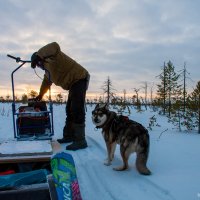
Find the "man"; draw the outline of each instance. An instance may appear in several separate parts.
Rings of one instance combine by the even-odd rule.
[[[62,52],[59,45],[55,41],[43,47],[33,54],[31,58],[31,67],[34,68],[37,66],[45,70],[44,78],[41,85],[39,94],[36,98],[36,100],[40,101],[51,85],[53,83],[58,86],[60,86],[64,89],[69,91],[67,103],[66,108],[66,118],[65,125],[63,129],[63,138],[58,140],[59,143],[66,143],[73,142],[65,148],[68,150],[74,150],[83,149],[87,147],[87,143],[85,137],[85,98],[86,92],[89,82],[89,75],[88,71],[75,61],[71,58]]]

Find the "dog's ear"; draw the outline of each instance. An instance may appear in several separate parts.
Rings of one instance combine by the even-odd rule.
[[[97,103],[95,107],[95,109],[98,109],[99,107],[99,103]]]
[[[108,103],[105,104],[105,109],[107,109],[108,111],[108,106],[109,108]]]
[[[108,110],[109,108],[108,104],[106,103],[100,104],[98,103],[95,107],[95,109],[103,109]]]
[[[104,105],[104,109],[107,110],[109,109],[109,107],[108,103],[105,103]]]

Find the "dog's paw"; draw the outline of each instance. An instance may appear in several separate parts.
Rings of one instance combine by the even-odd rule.
[[[118,171],[123,171],[128,169],[128,168],[124,166],[119,166],[121,167],[114,167],[113,170]]]
[[[111,162],[107,160],[105,160],[104,163],[104,165],[109,166],[111,165]]]

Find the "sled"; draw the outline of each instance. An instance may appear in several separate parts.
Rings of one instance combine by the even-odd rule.
[[[35,140],[31,141],[27,140],[14,140],[10,141],[5,141],[0,143],[0,175],[3,181],[4,176],[7,183],[0,180],[0,199],[13,200],[17,199],[24,200],[30,199],[31,200],[37,199],[38,200],[50,200],[50,194],[50,190],[53,190],[49,183],[49,175],[47,175],[46,170],[51,173],[51,169],[50,164],[52,156],[61,150],[60,144],[58,142],[51,140]]]
[[[10,56],[12,55],[6,55],[9,57],[16,60],[17,63],[22,63],[11,73],[12,91],[12,116],[13,120],[14,138],[17,138],[17,140],[51,140],[53,135],[54,135],[53,114],[53,107],[51,99],[51,87],[49,87],[49,109],[47,109],[46,104],[45,102],[37,102],[32,100],[28,101],[28,105],[24,106],[20,106],[19,109],[16,109],[15,93],[14,82],[14,73],[21,68],[24,64],[32,62],[30,61],[21,60],[19,57]],[[49,76],[49,81],[50,79],[50,75],[49,71],[45,70]]]
[[[54,134],[53,119],[53,108],[51,98],[51,88],[49,88],[49,103],[48,101],[49,108],[47,109],[46,102],[38,102],[31,100],[29,100],[27,105],[22,105],[16,108],[16,104],[14,84],[14,76],[15,72],[19,70],[23,65],[27,63],[31,63],[31,61],[26,61],[16,57],[10,55],[6,55],[21,64],[11,73],[12,89],[12,113],[14,136],[14,140],[4,141],[0,142],[0,168],[1,176],[7,176],[14,179],[10,183],[11,185],[8,183],[9,188],[4,188],[4,182],[0,182],[0,199],[6,199],[10,200],[19,199],[23,200],[28,199],[35,199],[39,200],[50,199],[49,186],[47,181],[42,183],[37,183],[41,177],[40,173],[37,177],[36,175],[31,176],[35,179],[31,185],[31,179],[27,178],[25,183],[24,181],[24,177],[21,178],[18,176],[24,175],[19,173],[28,172],[32,173],[34,169],[39,170],[46,169],[49,171],[50,167],[50,163],[52,155],[60,151],[60,145],[55,141],[51,139]],[[16,180],[16,185],[12,185]],[[50,74],[47,70],[47,74],[49,74],[50,79]],[[20,183],[18,180],[20,178]],[[46,174],[43,176],[46,177]]]
[[[58,199],[59,200],[67,199],[70,200],[82,200],[82,199],[80,191],[76,172],[75,165],[73,158],[70,154],[63,152],[59,152],[61,153],[58,153],[52,157],[51,162],[52,176],[55,188],[55,190],[53,190],[52,188],[50,191],[50,195],[52,200]],[[56,189],[56,192],[57,196],[55,199],[55,192]]]

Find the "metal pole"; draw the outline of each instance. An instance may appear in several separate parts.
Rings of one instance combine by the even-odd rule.
[[[53,107],[51,97],[51,86],[49,86],[49,108],[51,115],[51,136],[54,135],[54,128],[53,113]],[[46,68],[45,71],[46,73],[47,71],[49,83],[51,80],[51,78],[50,73]]]
[[[14,138],[16,138],[17,137],[16,132],[15,116],[16,115],[15,100],[15,94],[14,90],[15,92],[14,87],[14,73],[19,69],[25,64],[25,62],[23,63],[18,67],[11,73],[12,88],[12,95],[13,99],[12,103],[12,107],[13,121],[14,134]]]

